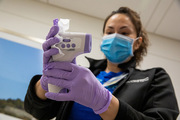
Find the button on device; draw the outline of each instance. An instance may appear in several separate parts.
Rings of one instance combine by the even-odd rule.
[[[75,48],[76,46],[75,42],[74,44],[73,42],[72,47]]]
[[[61,47],[64,48],[65,48],[65,44],[61,44]]]
[[[68,39],[63,39],[63,42],[70,42],[72,40]]]
[[[70,48],[70,44],[65,45],[68,47],[66,48]]]

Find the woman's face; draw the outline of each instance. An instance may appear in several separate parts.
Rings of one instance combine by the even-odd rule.
[[[137,34],[135,28],[133,24],[130,19],[130,18],[123,14],[116,14],[112,16],[111,16],[107,22],[105,28],[104,36],[107,35],[115,33],[121,34],[129,37],[134,39],[134,38],[138,37],[136,36]]]
[[[121,34],[129,37],[134,39],[137,38],[137,33],[135,27],[131,21],[129,17],[124,14],[116,14],[112,16],[111,16],[107,22],[105,26],[104,35],[104,36],[115,33]],[[133,50],[135,50],[139,48],[139,45],[134,44],[133,46]],[[140,36],[140,41],[141,43],[142,39]]]

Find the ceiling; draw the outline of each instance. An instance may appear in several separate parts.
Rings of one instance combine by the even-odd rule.
[[[109,15],[113,10],[117,10],[118,8],[122,6],[126,6],[131,8],[139,13],[141,17],[142,22],[145,28],[148,32],[156,34],[170,38],[180,41],[180,23],[179,25],[180,19],[180,0],[38,0],[42,2],[43,2],[63,8],[71,10],[88,15],[102,19],[105,19],[107,15]]]

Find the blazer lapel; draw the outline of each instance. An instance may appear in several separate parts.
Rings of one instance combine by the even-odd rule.
[[[129,79],[132,74],[134,70],[133,68],[129,68],[127,71],[128,75],[120,81],[118,85],[115,89],[113,93],[115,95],[119,90],[127,81],[128,79],[129,81]]]

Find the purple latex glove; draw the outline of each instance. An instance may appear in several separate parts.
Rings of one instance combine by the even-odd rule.
[[[47,78],[48,83],[64,88],[68,89],[70,91],[67,93],[54,93],[48,92],[44,95],[48,98],[51,99],[58,101],[74,101],[88,107],[92,108],[96,114],[99,114],[105,112],[108,108],[109,105],[112,98],[112,94],[105,88],[102,85],[96,78],[90,70],[86,68],[79,66],[78,65],[66,62],[52,62],[47,65],[47,68],[43,73]]]
[[[53,26],[52,26],[46,38],[46,40],[43,44],[42,47],[44,52],[43,55],[43,72],[46,68],[46,67],[50,60],[53,54],[54,55],[59,53],[59,50],[55,48],[51,48],[51,46],[55,44],[60,42],[59,38],[55,37],[54,36],[58,33],[59,29],[60,28],[56,25],[55,25]],[[41,86],[45,91],[48,91],[48,85],[46,77],[43,75],[40,80]]]

